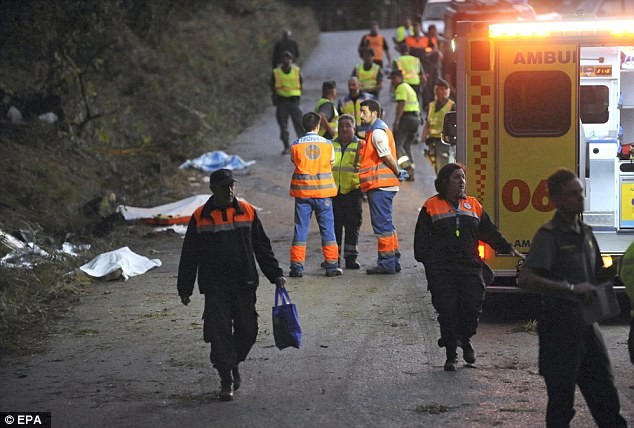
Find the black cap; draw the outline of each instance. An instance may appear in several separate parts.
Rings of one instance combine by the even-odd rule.
[[[287,57],[293,60],[294,58],[293,54],[290,51],[286,50],[282,53],[282,57]]]
[[[437,86],[442,87],[449,88],[449,85],[447,81],[441,78],[439,78],[435,84]]]
[[[237,181],[233,176],[232,171],[228,169],[220,169],[215,171],[210,174],[210,179],[209,186],[225,186]]]

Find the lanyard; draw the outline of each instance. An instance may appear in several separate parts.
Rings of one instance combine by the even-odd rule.
[[[461,208],[460,210],[461,202],[459,198],[458,203],[458,207],[456,211],[456,237],[459,237],[460,235],[460,220]]]

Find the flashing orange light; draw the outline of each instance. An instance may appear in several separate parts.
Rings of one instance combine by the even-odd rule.
[[[609,34],[613,36],[630,36],[634,35],[634,19],[629,19],[625,20],[597,20],[575,21],[522,22],[493,24],[489,25],[489,38],[526,38],[547,37],[553,35],[562,35],[571,36],[590,35]]]
[[[484,244],[480,242],[478,246],[478,252],[481,259],[484,260],[485,258],[485,246]]]

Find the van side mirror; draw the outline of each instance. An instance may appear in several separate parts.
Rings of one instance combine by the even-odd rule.
[[[448,112],[445,114],[441,136],[442,141],[446,143],[446,144],[455,145],[457,141],[457,133],[456,112]]]

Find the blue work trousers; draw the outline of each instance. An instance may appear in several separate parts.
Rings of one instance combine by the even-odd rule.
[[[377,263],[380,268],[391,273],[399,272],[401,268],[399,263],[400,255],[397,235],[392,220],[392,210],[393,200],[397,192],[393,191],[386,191],[378,189],[372,189],[367,192],[372,227],[378,242],[378,258]]]
[[[334,218],[331,198],[295,198],[295,221],[294,236],[291,251],[291,262],[290,269],[302,272],[305,259],[307,238],[309,231],[311,217],[314,210],[320,231],[322,248],[327,271],[336,270],[339,266],[339,253],[334,230]]]

